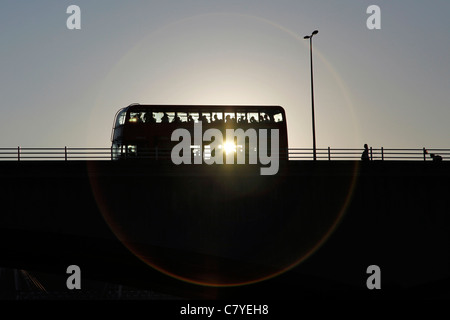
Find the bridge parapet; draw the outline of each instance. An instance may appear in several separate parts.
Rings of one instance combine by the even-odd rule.
[[[15,148],[0,148],[0,160],[19,161],[32,160],[30,161],[53,160],[65,161],[76,160],[112,160],[114,157],[112,147],[92,148],[65,147],[55,148],[24,148],[19,146]],[[446,148],[417,148],[413,149],[397,148],[371,148],[369,150],[369,158],[374,161],[395,160],[406,161],[413,160],[433,161],[450,159],[450,149]],[[360,160],[363,149],[353,148],[316,148],[316,155],[318,160]],[[313,160],[313,148],[289,148],[286,153],[289,160]],[[137,157],[141,159],[160,160],[166,159],[170,160],[171,150],[159,149],[153,149]],[[433,158],[435,154],[437,157]],[[284,154],[279,155],[284,156]]]

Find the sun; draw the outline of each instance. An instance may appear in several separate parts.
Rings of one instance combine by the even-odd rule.
[[[228,141],[224,143],[223,148],[224,152],[227,154],[231,153],[236,152],[236,145],[232,142]]]

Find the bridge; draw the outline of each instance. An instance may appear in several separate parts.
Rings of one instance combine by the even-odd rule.
[[[122,284],[187,298],[225,298],[229,297],[280,298],[320,296],[345,297],[423,297],[448,296],[449,275],[450,221],[449,183],[450,165],[446,160],[449,150],[372,149],[372,162],[358,162],[362,149],[320,149],[318,153],[320,161],[310,161],[295,157],[312,157],[310,149],[289,149],[289,161],[280,164],[280,170],[276,176],[259,176],[259,167],[251,165],[174,165],[142,159],[135,161],[110,161],[110,149],[80,149],[74,148],[32,149],[20,148],[0,150],[0,155],[9,161],[0,161],[1,190],[0,241],[1,267],[56,274],[65,282],[67,266],[76,264],[81,267],[83,278]],[[382,273],[382,290],[378,292],[366,289],[367,269],[371,265],[379,265]],[[436,162],[425,156],[432,152],[440,153],[444,161]]]
[[[0,161],[5,160],[16,161],[31,160],[113,160],[113,147],[90,148],[68,147],[67,146],[54,148],[24,148],[19,146],[14,148],[0,148]],[[391,148],[374,148],[370,147],[369,152],[370,160],[424,160],[422,161],[432,160],[429,155],[432,154],[438,154],[444,158],[450,158],[450,149],[446,148],[435,148],[431,149],[423,147],[419,149]],[[353,148],[316,148],[316,155],[318,160],[359,160],[363,149]],[[290,148],[284,153],[289,160],[313,160],[313,150],[310,148]],[[158,150],[157,148],[146,154],[145,158],[157,160],[159,158],[170,158],[170,154],[171,150]]]

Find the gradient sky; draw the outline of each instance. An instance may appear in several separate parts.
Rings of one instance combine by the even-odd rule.
[[[309,41],[302,39],[316,29],[320,31],[313,41],[317,147],[362,148],[364,142],[375,148],[450,148],[450,62],[450,2],[446,0],[418,1],[343,0],[273,1],[257,0],[197,1],[115,1],[111,0],[33,1],[2,0],[0,6],[0,109],[0,147],[109,147],[113,118],[117,110],[132,103],[151,104],[223,104],[282,105],[287,112],[290,147],[312,148]],[[66,28],[67,7],[73,4],[81,7],[81,30],[70,30]],[[371,4],[381,7],[381,30],[369,30],[365,24],[369,16],[366,11]]]

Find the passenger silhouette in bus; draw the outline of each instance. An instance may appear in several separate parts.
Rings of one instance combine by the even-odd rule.
[[[187,119],[188,123],[194,122],[194,120],[192,116],[190,114],[188,117],[188,121]]]
[[[369,152],[368,145],[366,144],[364,144],[364,150],[361,156],[361,160],[363,161],[367,161],[371,160],[369,158]]]
[[[223,122],[219,119],[218,118],[218,117],[216,113],[214,116],[214,122],[219,123]]]
[[[253,115],[250,119],[250,123],[256,123],[257,122],[254,116]]]
[[[164,123],[168,123],[169,121],[168,115],[164,112],[164,114],[162,118],[161,117],[161,122]]]
[[[145,112],[144,119],[145,123],[155,123],[156,121],[156,120],[152,114],[151,112],[147,112],[146,114]]]
[[[268,123],[273,122],[273,118],[271,118],[267,113],[265,116],[265,122],[267,122]]]
[[[178,115],[173,119],[172,123],[180,123],[181,121],[180,117]]]
[[[208,124],[208,120],[206,116],[206,115],[202,114],[201,119],[202,123],[206,124],[207,122]]]
[[[238,121],[238,123],[247,123],[248,122],[245,115],[244,115],[240,117]]]

